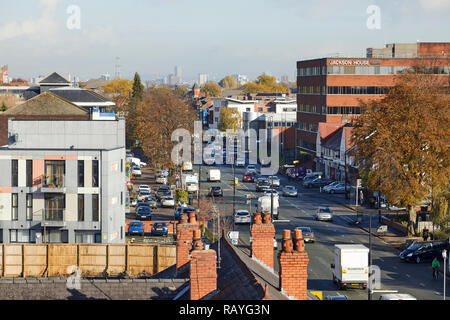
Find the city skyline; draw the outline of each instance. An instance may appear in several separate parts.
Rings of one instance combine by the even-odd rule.
[[[123,78],[130,78],[138,71],[143,79],[149,80],[158,75],[169,75],[176,64],[183,69],[183,80],[196,80],[199,73],[207,73],[210,79],[218,81],[226,75],[247,74],[251,80],[266,71],[279,78],[286,75],[295,80],[295,63],[299,60],[318,57],[338,55],[352,57],[365,57],[365,47],[382,47],[387,43],[448,41],[449,22],[447,18],[450,8],[449,2],[436,0],[429,1],[417,0],[408,2],[396,1],[357,1],[351,0],[338,3],[328,0],[306,4],[291,0],[276,1],[265,0],[263,5],[255,1],[219,3],[200,0],[194,5],[184,0],[162,1],[158,0],[146,1],[136,0],[131,5],[119,3],[112,5],[104,1],[89,2],[82,0],[74,2],[63,0],[35,0],[23,8],[20,1],[0,4],[0,12],[11,12],[0,24],[0,63],[9,65],[10,76],[28,79],[40,75],[47,75],[54,71],[64,75],[77,73],[81,80],[100,77],[104,73],[113,74],[117,56],[121,58],[121,74]],[[370,29],[367,24],[371,14],[368,10],[373,4],[380,9],[380,29]],[[250,14],[259,16],[259,20],[248,20]],[[201,16],[200,21],[191,20],[190,16]],[[228,23],[222,23],[224,15]],[[105,12],[101,17],[96,12]],[[258,32],[254,32],[256,23]],[[412,18],[416,23],[410,24]]]

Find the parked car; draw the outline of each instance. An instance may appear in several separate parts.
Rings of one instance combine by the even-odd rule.
[[[243,178],[243,182],[253,182],[255,181],[254,176],[255,175],[249,174],[244,174]]]
[[[194,208],[188,207],[184,207],[178,206],[180,207],[176,207],[174,214],[175,221],[176,220],[180,220],[181,218],[181,214],[184,213],[189,216],[190,211],[191,212],[195,212],[197,210]]]
[[[316,178],[312,180],[308,180],[305,182],[303,182],[303,186],[309,188],[314,188],[323,187],[333,182],[331,179],[323,178]]]
[[[140,191],[140,192],[138,196],[138,201],[144,201],[149,197],[151,196],[150,191],[147,191],[144,190]]]
[[[316,212],[315,216],[316,220],[321,221],[332,221],[333,217],[333,214],[329,207],[319,207]]]
[[[294,228],[297,230],[301,230],[302,231],[302,235],[305,242],[315,242],[315,235],[313,231],[310,227],[298,227]]]
[[[171,194],[170,188],[167,186],[163,186],[159,188],[158,188],[156,192],[156,197],[159,201],[164,196],[170,196]]]
[[[157,203],[157,199],[155,197],[151,196],[146,198],[145,202],[148,203],[151,208],[156,208],[158,207]]]
[[[402,261],[413,262],[419,263],[425,261],[430,261],[437,257],[440,261],[442,258],[442,252],[444,249],[449,250],[449,243],[447,239],[442,241],[418,242],[413,243],[406,249],[401,252],[399,256]]]
[[[161,200],[161,206],[164,207],[174,207],[175,205],[175,201],[173,197],[169,196],[164,196]]]
[[[212,186],[210,189],[210,196],[216,196],[214,197],[221,196],[223,197],[223,191],[221,186]]]
[[[167,184],[167,177],[164,176],[164,175],[160,175],[156,177],[156,183],[159,184]]]
[[[142,172],[140,168],[136,167],[135,166],[132,170],[132,175],[135,177],[140,177],[142,176]]]
[[[137,211],[140,207],[146,206],[144,207],[150,207],[150,204],[146,202],[138,202],[135,209],[136,209],[136,213]]]
[[[325,186],[323,190],[328,193],[332,194],[337,193],[346,193],[346,188],[345,184],[341,183],[337,183],[332,186]],[[348,187],[347,190],[349,189]]]
[[[297,197],[298,195],[298,194],[297,190],[295,186],[285,186],[283,189],[283,196],[290,197]]]
[[[280,185],[280,179],[276,176],[271,176],[267,178],[268,182],[275,187],[279,187]],[[273,183],[272,181],[273,179]]]
[[[136,207],[136,206],[138,202],[138,200],[136,199],[132,199],[131,201],[131,205],[132,207]]]
[[[270,189],[271,185],[265,180],[263,180],[256,183],[256,192],[262,192],[267,190]]]
[[[168,228],[166,223],[164,222],[155,222],[152,227],[151,231],[151,235],[160,236],[167,236],[168,234]]]
[[[150,193],[151,191],[151,190],[150,186],[146,185],[140,185],[139,188],[139,192],[144,191],[146,191]]]
[[[151,220],[151,216],[152,212],[151,208],[148,206],[139,206],[136,211],[136,214],[142,221],[143,219],[148,220],[146,219]]]
[[[342,183],[338,181],[333,181],[333,182],[323,187],[323,190],[326,191],[330,188],[336,185]]]
[[[137,234],[143,236],[144,234],[144,227],[142,222],[140,221],[131,221],[129,224],[128,228],[127,233],[132,234]]]
[[[251,216],[248,210],[237,210],[234,216],[234,223],[237,224],[250,224],[251,222]]]

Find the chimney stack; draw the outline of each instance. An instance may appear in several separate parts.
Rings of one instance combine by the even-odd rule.
[[[266,212],[262,218],[260,213],[254,213],[254,220],[250,231],[252,239],[251,246],[251,253],[252,257],[258,260],[268,267],[273,270],[274,264],[274,256],[273,252],[274,248],[274,243],[275,229],[273,224],[271,220],[270,213]]]
[[[211,249],[205,250],[201,238],[201,233],[199,229],[194,231],[194,240],[193,251],[191,252],[190,269],[190,300],[199,300],[214,292],[217,288],[217,268],[216,264],[217,258],[216,251]]]
[[[189,263],[189,252],[192,248],[194,231],[199,229],[195,216],[195,212],[191,212],[189,218],[189,222],[186,214],[181,214],[181,221],[176,226],[176,238],[177,242],[176,247],[176,266],[177,272]]]
[[[294,241],[291,240],[291,230],[283,230],[282,250],[278,255],[280,269],[279,272],[280,290],[288,296],[288,297],[299,300],[307,300],[307,269],[309,260],[307,252],[304,251],[305,246],[301,230],[294,230]]]

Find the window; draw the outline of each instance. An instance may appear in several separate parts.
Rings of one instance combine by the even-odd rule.
[[[34,239],[31,235],[31,230],[23,230],[11,229],[10,232],[10,242],[13,243],[26,243],[35,242],[35,236]]]
[[[56,194],[46,193],[44,194],[45,216],[45,220],[50,221],[64,221],[65,199],[65,195],[63,194]]]
[[[18,187],[18,160],[12,160],[12,187]]]
[[[33,185],[33,175],[32,160],[26,160],[26,186],[28,187],[32,187]]]
[[[84,210],[85,212],[84,205],[84,194],[78,194],[78,221],[84,221]]]
[[[33,217],[33,194],[27,194],[26,197],[26,217],[27,221],[32,221]]]
[[[17,221],[18,219],[18,195],[17,193],[13,193],[12,196],[12,206],[11,215],[12,213],[11,220],[13,221]]]
[[[46,177],[45,186],[47,186],[61,188],[65,186],[64,180],[65,176],[65,161],[63,160],[46,160],[45,163],[45,173]]]
[[[93,221],[99,222],[99,199],[98,194],[93,194],[92,197],[92,207]]]
[[[78,187],[84,187],[84,160],[78,160]]]
[[[121,172],[123,172],[123,159],[121,159]]]
[[[99,167],[98,160],[93,160],[92,163],[92,187],[98,187],[99,185]]]
[[[17,243],[17,229],[11,229],[10,232],[10,243]]]

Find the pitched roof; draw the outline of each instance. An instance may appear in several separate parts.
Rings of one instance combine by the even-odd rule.
[[[352,133],[353,127],[347,125],[343,127],[344,137],[345,138],[346,150],[351,149],[349,148],[353,147],[354,143],[352,140],[353,133],[352,135]]]
[[[99,77],[99,79],[91,79],[85,82],[84,87],[86,89],[100,89],[108,83],[110,82]]]
[[[68,88],[58,88],[50,89],[50,93],[51,92],[67,100],[75,103],[94,102],[108,102],[108,100],[99,94],[95,93],[95,92],[84,89],[67,87]]]
[[[42,84],[70,84],[70,82],[60,75],[57,73],[55,72],[45,78],[38,83]]]
[[[51,92],[46,92],[32,98],[21,104],[15,107],[9,109],[2,114],[9,115],[34,115],[38,116],[55,115],[87,115],[88,111],[83,108],[79,107],[71,102]]]
[[[331,123],[319,122],[319,126],[320,136],[321,139],[324,139],[337,130],[343,126],[345,124],[339,123]]]

